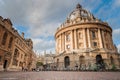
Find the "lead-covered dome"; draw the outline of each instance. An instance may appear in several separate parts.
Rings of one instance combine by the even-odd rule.
[[[109,26],[107,22],[104,22],[99,19],[95,17],[94,16],[94,15],[85,9],[84,10],[80,4],[77,4],[75,9],[68,15],[65,21],[61,24],[59,28],[57,28],[57,30],[61,29],[61,28],[70,26],[71,25],[85,23],[99,23]]]
[[[96,19],[91,13],[84,9],[82,7],[80,4],[77,4],[76,7],[70,14],[67,18],[67,20],[70,20],[71,21],[79,19],[79,21],[84,19],[85,20],[86,19],[91,20],[95,20]]]

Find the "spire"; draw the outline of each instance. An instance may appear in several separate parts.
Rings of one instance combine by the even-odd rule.
[[[76,9],[79,9],[83,7],[79,4],[79,3],[76,5]]]

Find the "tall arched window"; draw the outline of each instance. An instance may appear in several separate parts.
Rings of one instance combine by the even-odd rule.
[[[8,49],[9,48],[11,48],[13,39],[12,36],[9,41]]]
[[[18,65],[18,60],[15,58],[18,57],[19,53],[18,49],[15,49],[14,53],[13,62],[12,64],[16,66]]]
[[[3,36],[2,43],[2,45],[5,45],[7,38],[8,34],[5,32]]]

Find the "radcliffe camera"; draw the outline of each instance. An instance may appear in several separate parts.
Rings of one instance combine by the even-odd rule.
[[[119,22],[120,16],[119,18],[120,11],[118,10],[120,7],[120,1],[115,1],[111,0],[107,1],[101,0],[97,2],[96,0],[91,1],[87,0],[85,1],[81,0],[75,1],[69,0],[63,1],[42,1],[44,0],[38,1],[17,1],[13,0],[13,2],[4,0],[0,0],[0,58],[0,80],[120,80],[120,44],[119,37],[120,33]],[[18,11],[20,12],[15,12]]]

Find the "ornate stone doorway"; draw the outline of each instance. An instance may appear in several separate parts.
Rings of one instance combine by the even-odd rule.
[[[64,59],[64,64],[66,69],[70,64],[70,60],[68,56],[67,55]]]

